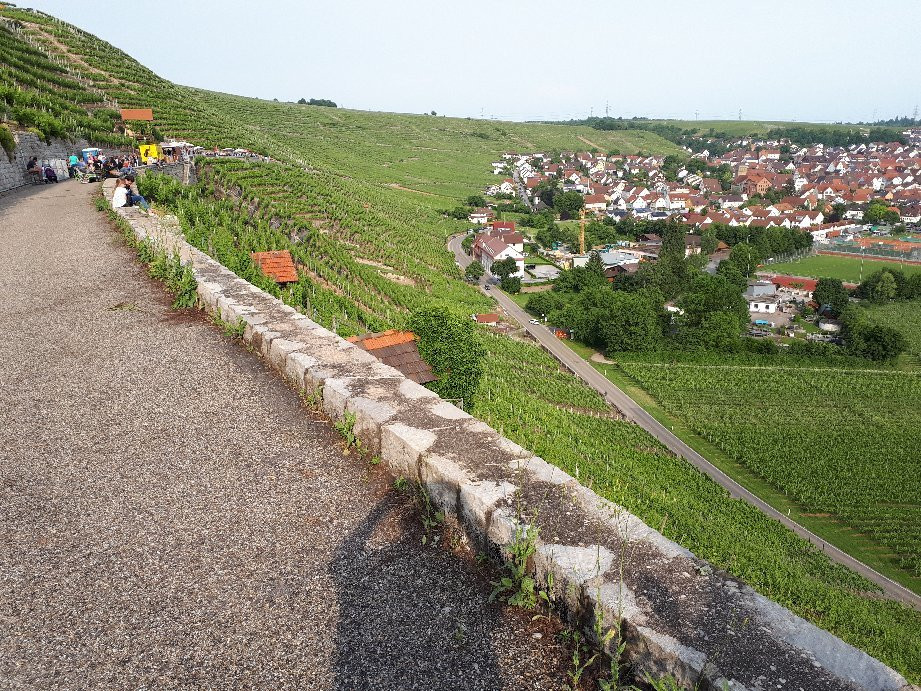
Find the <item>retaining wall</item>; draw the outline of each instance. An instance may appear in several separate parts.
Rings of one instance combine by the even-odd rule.
[[[540,529],[531,569],[541,584],[553,573],[552,596],[560,611],[576,625],[588,625],[597,612],[607,628],[620,625],[628,645],[625,655],[639,673],[673,674],[682,684],[708,689],[882,690],[910,689],[903,678],[880,662],[773,603],[642,523],[639,519],[580,485],[576,480],[330,331],[240,278],[183,240],[176,218],[144,217],[131,207],[119,210],[139,239],[149,239],[193,266],[202,307],[227,322],[245,322],[244,340],[298,389],[316,393],[326,413],[335,421],[354,414],[356,433],[369,453],[379,456],[391,473],[422,484],[436,506],[456,518],[479,550],[504,555],[519,526],[531,523]],[[114,180],[103,184],[109,197]]]
[[[36,134],[29,132],[13,132],[16,145],[13,161],[10,161],[5,152],[0,148],[0,193],[25,185],[29,182],[25,177],[26,165],[34,155],[43,164],[47,161],[57,173],[59,180],[68,179],[68,169],[67,160],[70,155],[79,152],[90,145],[84,140],[68,140],[52,139],[50,144],[46,144]]]

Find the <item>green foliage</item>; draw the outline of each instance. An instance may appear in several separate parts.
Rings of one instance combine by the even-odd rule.
[[[536,551],[536,542],[538,534],[538,527],[520,523],[516,527],[514,539],[506,548],[508,557],[504,563],[505,574],[497,581],[492,583],[493,589],[489,597],[490,603],[498,598],[504,599],[509,605],[521,607],[527,609],[533,609],[537,603],[537,592],[534,579],[528,573],[528,562]]]
[[[2,147],[6,154],[9,161],[13,162],[16,145],[15,140],[10,130],[4,125],[0,125],[0,147]]]
[[[813,292],[813,300],[820,306],[827,305],[831,307],[835,314],[840,314],[848,306],[850,293],[843,285],[841,279],[826,278],[822,278],[817,281],[815,290]]]
[[[751,276],[755,271],[763,258],[756,248],[747,243],[741,242],[733,246],[730,251],[729,260],[746,276]]]
[[[568,192],[563,192],[557,195],[553,199],[553,206],[560,214],[562,219],[572,218],[578,215],[579,211],[584,205],[584,197],[580,193],[573,191]]]
[[[465,270],[465,277],[472,281],[478,281],[484,274],[484,269],[480,261],[476,260],[468,265]]]
[[[521,277],[512,277],[508,276],[500,280],[500,288],[507,293],[516,294],[520,292],[521,288]]]
[[[421,356],[432,368],[438,380],[429,384],[429,388],[448,399],[461,399],[465,408],[472,405],[482,372],[485,350],[473,322],[468,318],[454,313],[443,307],[429,307],[414,311],[407,324],[420,340],[418,345]]]
[[[353,448],[360,454],[363,446],[355,431],[356,415],[351,412],[345,412],[342,419],[334,422],[334,426],[343,438],[347,450]]]
[[[169,256],[161,250],[156,250],[149,264],[149,272],[151,276],[162,281],[174,296],[172,307],[178,309],[194,307],[197,303],[197,283],[190,265],[183,265],[177,255]]]
[[[872,201],[868,206],[863,215],[863,223],[876,225],[881,223],[894,224],[900,222],[900,214],[896,211],[890,210],[884,202],[876,201]]]
[[[493,262],[490,269],[492,274],[502,280],[504,280],[517,271],[517,263],[512,257],[508,257],[505,259]]]
[[[851,354],[860,357],[879,362],[889,362],[894,360],[908,348],[908,342],[899,330],[886,325],[870,322],[865,312],[856,306],[850,305],[841,313],[842,333],[847,351]]]

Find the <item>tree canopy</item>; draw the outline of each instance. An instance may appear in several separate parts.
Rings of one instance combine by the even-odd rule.
[[[482,363],[486,351],[474,324],[469,318],[453,313],[443,307],[427,307],[413,311],[407,325],[417,335],[420,355],[432,368],[438,379],[426,386],[447,399],[462,399],[465,409],[472,405],[482,372]]]

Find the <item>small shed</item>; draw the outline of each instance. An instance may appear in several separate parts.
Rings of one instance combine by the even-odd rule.
[[[281,284],[292,283],[298,281],[298,275],[289,250],[281,250],[279,251],[257,252],[251,253],[251,258],[256,265],[260,268],[265,275],[273,279],[276,283]]]
[[[408,378],[420,384],[428,383],[437,379],[428,363],[423,360],[418,350],[415,334],[409,331],[390,330],[380,333],[374,333],[359,337],[350,337],[348,340],[364,350],[372,354],[385,364],[395,368]]]

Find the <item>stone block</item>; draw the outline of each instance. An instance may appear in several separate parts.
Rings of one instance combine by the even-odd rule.
[[[419,465],[421,457],[436,442],[436,435],[431,431],[412,427],[398,422],[385,425],[381,428],[381,457],[389,466],[394,475],[404,477],[411,481],[418,481],[420,477]]]

